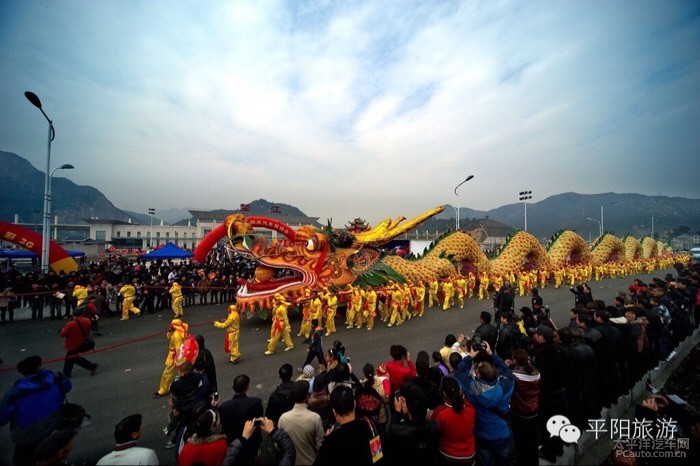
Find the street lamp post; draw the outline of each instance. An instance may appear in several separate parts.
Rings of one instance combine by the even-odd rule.
[[[26,90],[25,96],[32,104],[39,109],[46,119],[49,124],[48,134],[47,157],[45,175],[44,206],[44,212],[42,232],[42,245],[41,268],[41,272],[48,273],[49,249],[49,244],[50,188],[50,163],[51,143],[55,138],[55,130],[52,121],[43,110],[41,102],[38,96],[32,92]]]
[[[48,198],[47,213],[49,220],[48,224],[49,240],[51,236],[50,221],[51,217],[52,201],[52,179],[55,172],[60,169],[74,169],[75,167],[71,164],[64,164],[59,167],[54,168],[51,172],[49,178]],[[48,240],[47,243],[48,245]]]
[[[612,202],[607,204],[601,205],[601,221],[600,219],[601,236],[602,236],[604,232],[604,207],[606,207],[617,203],[619,201],[614,201]]]
[[[148,246],[150,250],[153,243],[153,218],[156,212],[155,208],[148,208],[148,213],[150,217],[150,237]]]
[[[527,200],[532,198],[532,191],[523,191],[519,193],[519,200],[524,202],[524,231],[528,232],[527,225]]]
[[[459,208],[460,210],[458,193],[457,191],[460,186],[475,177],[473,176],[475,175],[469,175],[465,180],[460,183],[455,187],[454,192],[457,197],[456,221],[456,230],[459,230]]]
[[[599,220],[592,218],[588,217],[587,220],[594,221],[598,223],[599,225],[599,236],[602,236],[603,231],[602,230],[601,222]]]

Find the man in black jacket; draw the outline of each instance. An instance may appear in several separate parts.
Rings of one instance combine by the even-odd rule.
[[[278,385],[269,397],[267,407],[265,413],[265,417],[271,419],[276,425],[280,417],[283,413],[293,409],[294,403],[291,393],[292,387],[294,383],[291,379],[293,375],[293,368],[290,364],[286,363],[279,368],[278,373],[282,383]]]
[[[504,361],[510,359],[521,334],[521,333],[517,325],[513,323],[513,315],[510,313],[503,313],[500,315],[502,327],[499,332],[496,347],[496,352]]]
[[[494,299],[495,315],[495,319],[497,328],[500,328],[500,315],[503,313],[512,313],[514,310],[514,290],[507,279],[499,290]],[[492,348],[495,348],[491,341],[490,343]]]
[[[250,384],[250,379],[246,374],[241,374],[234,378],[233,385],[234,394],[232,399],[222,403],[219,407],[219,413],[221,417],[222,431],[227,437],[228,442],[230,443],[243,434],[243,430],[246,422],[263,416],[263,411],[262,400],[257,397],[248,397],[247,394]],[[260,429],[256,429],[250,438],[245,444],[241,453],[242,464],[252,465],[262,440]]]
[[[498,331],[496,327],[491,324],[491,314],[483,310],[480,314],[480,321],[481,325],[474,331],[474,335],[479,335],[483,341],[488,341],[490,348],[495,348],[497,343],[498,335]]]

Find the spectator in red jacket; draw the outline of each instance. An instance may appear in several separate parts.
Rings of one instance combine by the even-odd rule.
[[[403,382],[408,378],[417,376],[416,366],[411,359],[410,354],[404,346],[400,345],[392,345],[390,348],[390,354],[393,359],[385,364],[389,377],[392,393],[396,392],[400,389]]]
[[[88,338],[91,330],[91,320],[83,316],[79,312],[73,314],[73,319],[67,322],[64,327],[60,330],[59,335],[65,338],[64,345],[66,351],[63,372],[67,377],[71,377],[73,366],[77,365],[86,369],[93,375],[97,372],[98,365],[89,361],[85,358],[79,355],[81,347]]]

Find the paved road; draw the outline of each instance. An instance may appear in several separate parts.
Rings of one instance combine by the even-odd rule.
[[[117,318],[106,318],[101,321],[103,337],[97,337],[97,349],[121,345],[89,356],[90,360],[100,364],[95,377],[76,365],[73,372],[73,390],[68,396],[69,400],[83,405],[93,417],[76,438],[71,460],[77,464],[92,464],[113,448],[113,426],[123,417],[138,412],[144,414],[144,434],[141,445],[155,449],[162,465],[173,463],[172,451],[162,447],[166,440],[161,431],[167,420],[168,410],[166,398],[152,398],[160,378],[167,349],[166,337],[162,335],[147,337],[166,330],[172,315],[170,310],[122,322]],[[306,346],[295,336],[296,349],[285,353],[281,343],[274,355],[264,356],[270,323],[256,317],[242,321],[240,345],[243,357],[242,362],[236,366],[228,364],[228,355],[223,352],[223,331],[213,327],[212,321],[226,317],[226,305],[208,305],[185,309],[185,321],[190,324],[192,333],[201,333],[216,359],[219,389],[223,401],[233,395],[231,387],[233,377],[244,372],[251,377],[250,396],[259,396],[266,402],[268,395],[279,382],[277,368],[288,361],[296,368],[304,361]],[[389,345],[401,343],[414,355],[420,350],[431,352],[441,347],[446,334],[471,333],[478,325],[479,311],[492,309],[492,303],[471,298],[463,309],[454,308],[445,312],[436,308],[428,309],[422,319],[413,319],[398,327],[388,328],[380,322],[373,331],[345,329],[338,320],[336,338],[342,340],[357,370],[367,361],[376,364],[389,360]],[[23,321],[0,326],[0,356],[8,367],[33,354],[41,355],[46,360],[63,357],[63,340],[57,335],[64,322],[46,320],[42,322]],[[552,318],[558,326],[566,325],[574,297],[567,288],[546,288],[540,293],[552,311]],[[620,290],[625,290],[635,276],[592,282],[593,297],[610,303]],[[11,464],[12,447],[7,426],[0,429],[0,464]],[[0,372],[0,390],[5,391],[20,375],[15,371]],[[516,309],[529,304],[529,296],[516,298]],[[294,335],[298,331],[300,316],[294,315],[291,322]],[[45,367],[60,371],[63,363],[55,362]],[[662,277],[674,270],[654,272],[653,276]],[[327,337],[323,344],[330,347],[333,337]],[[641,280],[651,281],[651,275],[640,275]]]

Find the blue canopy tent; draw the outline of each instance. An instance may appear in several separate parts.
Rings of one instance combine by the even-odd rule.
[[[193,253],[180,248],[171,242],[169,242],[161,248],[140,256],[140,260],[143,261],[165,259],[183,259],[193,257]]]

